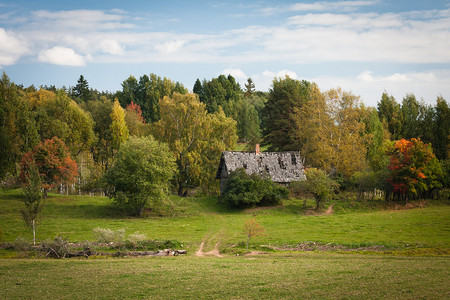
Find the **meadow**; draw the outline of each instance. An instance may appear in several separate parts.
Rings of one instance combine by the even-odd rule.
[[[302,208],[303,201],[291,199],[276,207],[243,210],[232,210],[218,203],[216,197],[171,197],[175,209],[173,215],[162,217],[134,218],[122,216],[107,197],[65,196],[50,194],[45,204],[37,234],[37,241],[60,235],[72,242],[94,241],[93,228],[100,227],[116,230],[125,228],[127,236],[138,231],[151,239],[168,239],[180,241],[188,252],[187,256],[165,257],[118,258],[92,257],[88,259],[23,259],[10,250],[0,250],[0,282],[1,298],[163,298],[347,298],[394,298],[409,299],[414,298],[441,299],[450,297],[448,285],[450,265],[450,206],[446,203],[429,201],[424,207],[392,210],[378,203],[361,206],[357,203],[347,202],[334,203],[334,213],[329,215],[310,214]],[[4,242],[12,242],[19,236],[31,241],[31,230],[25,226],[20,213],[21,203],[19,191],[13,190],[0,193],[0,225]],[[265,228],[265,234],[251,239],[252,255],[245,255],[243,225],[249,218],[254,218]],[[302,243],[343,246],[345,250],[317,251],[279,251]],[[198,257],[194,254],[203,241],[206,252],[218,245],[223,257],[208,256]],[[308,209],[315,204],[308,200]]]

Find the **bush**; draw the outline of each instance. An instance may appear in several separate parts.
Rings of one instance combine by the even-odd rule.
[[[242,168],[230,173],[230,177],[227,182],[223,193],[221,197],[222,201],[233,207],[242,208],[252,207],[258,205],[274,205],[279,204],[281,200],[288,197],[289,191],[284,187],[272,182],[269,178],[260,176],[257,174],[248,175]]]
[[[42,242],[42,246],[41,247],[42,251],[46,252],[46,257],[59,258],[64,258],[70,251],[72,247],[70,246],[68,241],[62,237],[61,236],[57,236],[52,240],[46,240]]]
[[[115,243],[123,241],[125,236],[125,231],[124,229],[120,229],[115,231],[110,229],[97,227],[93,229],[93,233],[98,242],[103,243],[111,243],[111,242]]]
[[[306,180],[305,182],[306,190],[313,195],[316,201],[316,209],[320,209],[319,208],[323,201],[329,200],[334,192],[339,188],[339,184],[327,175],[323,170],[311,168],[306,171]]]

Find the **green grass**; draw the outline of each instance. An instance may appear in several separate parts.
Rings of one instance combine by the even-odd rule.
[[[404,257],[330,254],[331,253],[305,253],[301,254],[275,254],[255,257],[229,256],[223,258],[209,257],[180,257],[116,259],[27,260],[0,260],[0,288],[3,299],[68,299],[130,299],[215,299],[219,298],[234,299],[425,299],[448,299],[450,295],[448,284],[450,265],[450,259],[446,257]]]
[[[92,228],[125,229],[128,235],[138,231],[151,239],[168,239],[181,241],[188,252],[188,256],[166,257],[63,259],[0,259],[0,298],[9,299],[26,298],[41,299],[56,298],[87,299],[150,298],[154,299],[177,298],[203,299],[207,298],[296,299],[378,299],[382,298],[419,299],[449,299],[450,295],[448,284],[450,268],[450,205],[434,203],[426,207],[404,210],[373,210],[342,202],[334,204],[338,209],[334,215],[305,215],[300,200],[288,200],[278,207],[236,211],[217,203],[217,197],[170,197],[177,209],[172,217],[131,218],[121,215],[106,197],[62,196],[51,194],[44,207],[42,220],[36,237],[41,240],[61,235],[73,242],[94,239]],[[242,230],[244,222],[250,218],[256,218],[266,231],[265,235],[252,239],[252,249],[263,250],[260,245],[293,245],[307,241],[345,245],[351,248],[370,245],[387,245],[387,251],[346,254],[339,252],[268,252],[255,256],[230,255],[243,251],[233,246],[246,241]],[[31,230],[25,226],[20,213],[22,204],[18,190],[0,193],[0,226],[4,241],[12,241],[19,236],[31,240]],[[207,242],[204,251],[212,250],[218,241],[225,257],[197,257],[193,255],[202,241]],[[7,258],[18,257],[12,250],[0,250],[0,257]],[[308,208],[315,204],[308,199]]]
[[[222,248],[244,241],[245,237],[242,231],[243,225],[246,220],[254,217],[266,229],[266,235],[252,239],[253,245],[268,244],[280,245],[297,243],[308,241],[349,245],[385,245],[391,247],[401,247],[407,244],[435,248],[450,249],[450,205],[434,205],[424,208],[394,211],[385,210],[361,212],[339,213],[331,215],[315,216],[304,215],[301,207],[302,201],[292,200],[286,201],[283,206],[267,209],[256,209],[243,211],[231,210],[217,203],[217,197],[171,197],[178,210],[173,217],[132,218],[121,216],[114,208],[111,201],[105,197],[73,196],[62,196],[51,194],[46,201],[41,222],[38,228],[37,239],[41,240],[61,235],[71,241],[76,242],[95,239],[91,231],[96,227],[110,228],[115,230],[123,228],[128,235],[137,231],[146,234],[149,239],[171,239],[183,242],[190,252],[198,247],[202,240],[206,241],[206,250],[212,249],[219,240]],[[31,231],[25,225],[20,214],[21,202],[19,193],[15,190],[0,194],[0,227],[3,232],[3,241],[11,241],[20,236],[31,240]]]

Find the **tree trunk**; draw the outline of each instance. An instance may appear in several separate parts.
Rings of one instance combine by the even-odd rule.
[[[36,245],[36,236],[35,225],[35,221],[33,218],[32,222],[33,238],[33,245]]]

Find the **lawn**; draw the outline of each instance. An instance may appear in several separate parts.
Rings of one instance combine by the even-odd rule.
[[[450,205],[431,205],[427,207],[405,210],[354,211],[350,213],[338,213],[330,215],[304,215],[300,207],[302,203],[291,200],[278,207],[267,209],[253,209],[242,211],[231,210],[217,203],[217,197],[172,197],[177,209],[173,216],[166,217],[133,218],[121,216],[116,211],[107,197],[71,196],[62,196],[51,194],[47,200],[43,212],[43,217],[37,233],[37,239],[41,240],[61,235],[73,242],[95,239],[91,231],[97,227],[115,229],[125,229],[127,234],[138,232],[145,234],[151,239],[171,239],[183,242],[191,253],[204,240],[206,249],[213,248],[218,241],[223,248],[246,240],[242,229],[245,221],[250,218],[255,218],[265,229],[265,235],[252,239],[254,245],[268,244],[275,245],[293,244],[308,241],[349,245],[385,245],[391,247],[401,247],[405,245],[450,249]],[[20,211],[22,205],[18,191],[10,191],[0,195],[0,227],[3,232],[3,241],[12,241],[20,236],[30,240],[32,231],[25,227]]]
[[[219,298],[234,299],[409,299],[448,299],[450,295],[448,284],[450,261],[448,257],[405,257],[350,255],[323,253],[290,253],[265,255],[254,257],[241,256],[211,257],[182,257],[105,259],[27,260],[0,260],[0,288],[3,299],[47,299],[51,298],[66,299],[121,299],[125,298],[150,299],[215,299]]]
[[[72,299],[149,298],[155,299],[172,298],[253,298],[270,299],[285,298],[308,299],[315,298],[376,299],[385,298],[408,299],[450,299],[448,283],[450,268],[450,206],[443,203],[430,203],[424,208],[396,210],[349,209],[347,203],[336,203],[337,212],[330,215],[307,215],[302,208],[302,201],[289,200],[276,207],[241,211],[231,210],[217,203],[217,197],[171,197],[176,209],[173,215],[166,217],[130,218],[119,214],[107,197],[63,196],[51,194],[44,207],[42,220],[36,237],[41,240],[61,235],[73,242],[95,239],[91,230],[97,227],[126,230],[127,234],[138,232],[146,234],[149,239],[170,239],[180,241],[188,252],[187,256],[166,257],[110,258],[92,256],[88,259],[0,259],[0,298],[68,298]],[[13,242],[19,236],[31,240],[31,230],[25,227],[20,212],[22,205],[18,191],[0,192],[0,227],[3,233],[3,241]],[[352,248],[370,245],[384,245],[383,251],[334,251],[330,252],[274,251],[260,245],[278,246],[293,245],[306,242],[346,246]],[[265,235],[253,238],[250,246],[257,255],[243,255],[238,245],[245,241],[243,230],[244,221],[254,217],[265,229]],[[198,256],[193,255],[203,241],[205,245],[204,251],[212,250],[218,242],[224,257]],[[9,250],[0,250],[1,257],[17,256]]]

